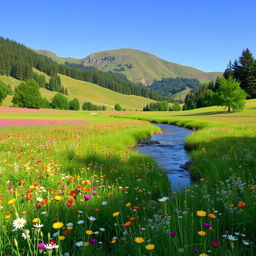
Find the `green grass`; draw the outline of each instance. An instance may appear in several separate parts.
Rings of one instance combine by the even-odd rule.
[[[255,255],[255,228],[256,190],[255,175],[256,121],[255,110],[256,104],[255,100],[249,100],[245,111],[229,114],[221,108],[213,107],[181,112],[162,112],[119,114],[117,119],[106,113],[98,112],[54,111],[47,113],[20,113],[18,118],[57,119],[79,119],[89,121],[87,125],[62,125],[46,127],[17,127],[0,129],[0,177],[2,182],[0,186],[1,201],[0,226],[4,226],[0,234],[0,250],[2,254],[25,255],[41,255],[36,248],[37,241],[49,242],[48,231],[51,237],[56,232],[65,237],[65,241],[59,241],[57,233],[55,240],[61,246],[59,251],[54,250],[53,255],[63,256],[65,251],[77,256],[84,255],[155,255],[159,256],[174,255],[196,255],[193,249],[198,248],[199,254],[237,256],[246,255],[251,256]],[[198,181],[193,183],[191,187],[181,192],[170,192],[166,174],[157,168],[156,163],[147,157],[138,154],[132,148],[138,140],[148,137],[159,129],[143,121],[133,120],[131,118],[167,123],[198,129],[186,139],[186,146],[190,148],[193,162],[190,170]],[[17,218],[16,213],[27,220],[26,228],[30,230],[31,241],[21,238],[21,231],[12,232],[12,221]],[[57,220],[65,224],[73,222],[72,234],[67,234],[66,227],[56,231],[52,226]],[[32,220],[37,216],[45,226],[38,233],[32,228]],[[76,247],[78,241],[88,242],[93,236],[100,243],[95,244],[89,241],[89,246]],[[0,117],[17,118],[17,113],[1,113]],[[48,200],[47,205],[36,201],[37,196]],[[156,249],[149,251],[144,247],[149,244],[154,244]],[[6,203],[12,198],[18,198],[13,206]],[[142,237],[144,242],[139,244],[134,241],[136,237]],[[166,195],[168,200],[162,203],[157,200]],[[237,240],[230,241],[226,235],[234,235]],[[91,195],[91,200],[84,201],[84,194]],[[92,236],[85,234],[86,229],[95,232]],[[211,245],[216,240],[220,245],[217,249]],[[93,223],[88,220],[88,216],[97,217]],[[204,231],[207,235],[199,236],[198,231]],[[59,202],[55,198],[58,193],[62,197]],[[33,199],[25,199],[30,193]],[[129,222],[131,217],[135,217],[135,221]],[[78,224],[78,220],[83,220],[84,224]],[[134,211],[133,206],[138,206],[138,210]],[[20,185],[21,179],[26,184]],[[198,211],[203,211],[200,218]],[[14,239],[19,243],[15,246]]]
[[[114,109],[114,105],[118,103],[124,108],[128,110],[140,110],[146,105],[154,101],[150,99],[138,96],[121,94],[92,83],[81,81],[62,75],[60,75],[63,86],[68,89],[68,99],[78,98],[80,102],[81,106],[85,101],[89,101],[97,105],[106,105],[109,110]],[[20,81],[11,77],[4,76],[0,76],[0,79],[7,84],[9,84],[12,88],[14,90],[16,86],[20,83]],[[46,99],[51,100],[56,93],[40,87],[40,91],[43,97],[48,98]],[[12,97],[8,96],[3,102],[2,106],[10,106],[12,105],[11,101]],[[33,70],[40,74],[44,74],[46,78],[46,81],[49,81],[49,76],[35,69]]]

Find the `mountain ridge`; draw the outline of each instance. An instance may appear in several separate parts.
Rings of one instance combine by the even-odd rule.
[[[193,78],[207,81],[214,80],[223,73],[219,72],[205,72],[193,67],[175,63],[160,58],[153,54],[141,50],[129,48],[120,48],[122,49],[108,50],[93,53],[83,58],[79,59],[68,57],[59,57],[53,52],[45,50],[37,50],[38,53],[45,55],[53,59],[59,63],[63,63],[67,62],[77,64],[81,64],[87,67],[94,67],[105,72],[113,72],[125,75],[131,82],[147,85],[151,84],[155,80],[161,80],[162,78],[177,77]]]

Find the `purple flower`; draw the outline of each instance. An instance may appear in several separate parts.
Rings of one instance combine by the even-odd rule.
[[[42,242],[41,242],[37,244],[39,250],[45,250],[46,248],[44,243]]]
[[[174,237],[178,234],[175,232],[171,232],[170,235],[172,237]]]
[[[199,249],[197,248],[195,248],[193,249],[194,253],[198,253],[199,251]]]
[[[85,200],[88,200],[86,201],[90,200],[91,196],[86,194],[84,196]]]
[[[91,188],[94,190],[95,190],[99,189],[96,187]]]
[[[90,237],[89,242],[93,244],[97,243],[97,239],[93,238],[91,238]]]
[[[209,229],[211,226],[212,225],[208,223],[204,223],[203,226],[207,229]]]
[[[95,192],[92,193],[94,196],[97,195]]]

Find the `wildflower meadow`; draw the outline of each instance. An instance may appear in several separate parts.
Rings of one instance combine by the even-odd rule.
[[[186,147],[191,150],[192,160],[191,173],[195,180],[191,187],[179,192],[171,190],[165,171],[158,168],[157,163],[151,159],[136,152],[133,147],[138,141],[149,137],[160,130],[147,122],[135,119],[141,118],[134,113],[120,117],[111,117],[112,113],[89,112],[85,114],[60,111],[58,122],[53,120],[56,113],[21,112],[1,113],[0,118],[5,120],[5,125],[0,130],[0,175],[1,179],[0,194],[0,255],[34,256],[45,255],[74,256],[85,255],[198,255],[202,256],[213,255],[255,255],[255,212],[256,194],[255,171],[255,117],[250,114],[249,120],[240,125],[234,120],[228,123],[223,116],[215,116],[215,121],[219,118],[215,125],[205,118],[214,118],[209,116],[175,117],[162,117],[160,112],[154,116],[155,121],[168,123],[178,119],[185,124],[189,123],[190,127],[206,126],[202,130],[196,131],[186,139]],[[19,126],[14,123],[20,123],[19,119],[30,119]],[[151,120],[146,114],[142,119]],[[42,120],[32,123],[30,120]]]

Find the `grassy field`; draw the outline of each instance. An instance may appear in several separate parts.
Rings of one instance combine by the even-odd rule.
[[[6,127],[0,129],[0,146],[1,206],[0,219],[1,223],[0,246],[1,255],[43,255],[43,251],[50,255],[158,255],[203,255],[255,256],[255,224],[256,194],[255,169],[256,127],[255,100],[249,100],[245,111],[229,114],[221,108],[213,107],[182,112],[161,112],[120,114],[112,118],[113,113],[95,112],[58,111],[44,110],[33,112],[17,110],[0,110],[0,118],[7,118],[75,120],[87,120],[88,124],[61,124],[48,126],[26,127]],[[132,147],[139,140],[147,137],[160,130],[137,118],[156,122],[167,123],[198,129],[186,141],[186,146],[191,149],[192,161],[191,171],[197,180],[190,188],[180,192],[170,191],[166,175],[152,160],[135,152]],[[15,225],[21,228],[12,232]]]
[[[89,101],[97,105],[106,105],[108,110],[114,109],[114,105],[118,103],[124,108],[128,110],[140,110],[149,103],[154,102],[153,100],[147,98],[131,95],[124,95],[91,83],[74,79],[63,75],[60,75],[63,86],[68,89],[68,99],[78,98],[82,106],[85,101]],[[20,81],[11,77],[1,76],[0,75],[0,79],[7,84],[9,84],[12,88],[14,90],[16,86],[20,83]],[[40,88],[41,95],[49,100],[57,93],[43,88]],[[11,106],[12,104],[11,102],[12,96],[9,96],[4,100],[2,105],[7,106]],[[46,81],[49,81],[49,77],[45,73]],[[44,74],[42,72],[35,70],[34,71],[40,74]]]

